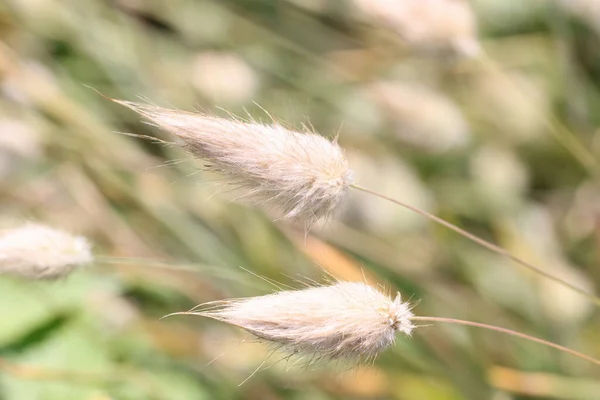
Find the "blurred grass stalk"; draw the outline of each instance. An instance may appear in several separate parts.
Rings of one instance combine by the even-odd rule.
[[[148,394],[150,399],[168,399],[169,397],[160,386],[156,385],[152,377],[142,370],[130,368],[124,368],[114,369],[109,372],[100,372],[80,371],[75,369],[67,370],[58,368],[27,365],[20,363],[14,363],[0,357],[0,371],[19,379],[34,381],[55,381],[66,382],[77,385],[101,387],[109,387],[121,383],[134,383],[139,387],[144,389]]]
[[[368,193],[386,200],[417,213],[441,225],[446,227],[476,243],[502,256],[504,256],[512,260],[544,278],[549,279],[580,294],[596,305],[600,307],[600,298],[558,277],[547,272],[541,268],[514,255],[507,250],[480,238],[447,221],[427,212],[395,199],[393,199],[380,193],[356,184],[349,185],[354,189]]]

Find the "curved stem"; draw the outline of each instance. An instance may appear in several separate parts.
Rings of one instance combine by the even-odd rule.
[[[174,263],[157,261],[151,259],[131,257],[96,256],[95,259],[96,263],[111,265],[139,265],[141,266],[180,272],[199,273],[200,269],[192,267],[195,264],[183,265]],[[201,267],[206,267],[202,263]]]
[[[146,258],[128,257],[120,257],[104,256],[96,256],[94,261],[97,265],[110,266],[130,266],[146,268],[151,268],[156,270],[160,270],[184,273],[190,274],[192,278],[204,281],[206,276],[236,282],[240,280],[242,275],[237,274],[231,271],[210,264],[192,263],[181,264],[176,262],[170,262],[158,261]],[[248,282],[247,284],[263,289],[263,286],[253,280],[252,283]],[[250,272],[241,267],[239,267],[244,271]]]
[[[476,327],[494,331],[525,339],[534,342],[553,348],[598,365],[600,365],[600,360],[594,358],[579,352],[546,340],[538,338],[516,331],[491,325],[469,321],[457,319],[439,317],[419,316],[409,318],[414,321],[419,321],[440,322],[464,325]]]
[[[363,187],[356,184],[350,184],[352,188],[365,192],[396,204],[428,218],[433,221],[454,231],[476,243],[494,252],[510,259],[544,277],[571,289],[594,303],[600,307],[600,299],[594,295],[589,293],[582,289],[559,278],[528,262],[514,255],[505,249],[499,246],[482,239],[447,221],[430,213],[372,190]]]

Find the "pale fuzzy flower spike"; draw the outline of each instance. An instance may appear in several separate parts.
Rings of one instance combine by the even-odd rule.
[[[550,347],[599,365],[600,360],[569,348],[513,330],[477,322],[450,318],[423,316],[414,316],[410,303],[402,302],[399,292],[394,300],[380,291],[362,282],[338,282],[328,286],[311,287],[303,290],[282,291],[263,296],[216,301],[203,304],[187,312],[174,313],[169,315],[197,315],[221,321],[243,328],[259,339],[286,351],[291,355],[301,355],[300,361],[309,355],[308,363],[318,360],[335,360],[373,362],[379,353],[394,343],[397,331],[409,336],[416,327],[412,321],[440,322],[470,326],[489,330],[517,337]]]
[[[210,318],[241,327],[258,338],[280,347],[291,354],[298,353],[312,355],[317,359],[372,360],[378,355],[380,351],[394,343],[396,331],[411,335],[414,326],[411,322],[412,313],[409,304],[402,301],[399,292],[394,300],[371,286],[360,282],[338,282],[328,286],[313,287],[302,290],[282,291],[263,296],[220,301],[204,304],[189,312],[174,314],[192,314]]]
[[[76,267],[90,263],[93,259],[89,242],[84,238],[42,225],[30,223],[9,231],[0,236],[0,274],[9,274],[21,276],[30,279],[54,279],[66,276]]]
[[[309,226],[320,219],[328,217],[345,196],[352,181],[352,174],[342,150],[338,144],[312,132],[302,133],[289,130],[279,124],[267,125],[255,122],[245,122],[124,101],[113,100],[132,109],[177,138],[192,155],[207,161],[206,169],[223,174],[232,184],[245,190],[245,196],[259,204],[270,206],[280,211],[283,217],[302,220]]]

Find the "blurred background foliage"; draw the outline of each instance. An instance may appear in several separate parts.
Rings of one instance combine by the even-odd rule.
[[[270,293],[275,288],[253,273],[299,288],[304,279],[326,280],[322,267],[338,278],[385,282],[416,302],[416,314],[462,318],[509,327],[600,356],[600,313],[588,301],[406,211],[355,191],[335,220],[304,235],[301,228],[271,218],[259,210],[235,203],[181,151],[115,132],[163,135],[87,87],[122,100],[141,98],[160,105],[203,110],[225,116],[229,112],[270,123],[271,117],[292,127],[310,126],[329,137],[338,136],[352,163],[358,183],[438,214],[504,247],[572,283],[592,291],[600,285],[600,186],[598,179],[600,148],[600,0],[472,0],[375,1],[361,0],[0,0],[0,230],[30,219],[87,236],[94,244],[98,262],[60,282],[46,283],[0,277],[0,400],[208,399],[484,399],[503,400],[537,398],[600,399],[600,373],[595,366],[531,343],[485,331],[439,325],[417,329],[414,338],[402,338],[373,364],[346,371],[334,364],[302,369],[274,354],[256,375],[238,387],[269,355],[268,348],[225,324],[188,317],[158,318],[205,301]]]

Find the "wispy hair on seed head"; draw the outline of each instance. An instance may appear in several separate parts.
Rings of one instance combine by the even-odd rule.
[[[369,361],[374,360],[381,351],[394,343],[396,333],[401,332],[410,336],[414,327],[410,320],[413,315],[408,303],[402,302],[400,294],[393,299],[376,289],[362,282],[338,282],[330,285],[313,287],[300,290],[286,290],[263,296],[225,300],[207,303],[187,312],[174,314],[189,314],[202,316],[225,322],[245,329],[257,338],[281,348],[289,354],[300,354],[308,357],[310,362],[323,359],[330,360],[344,360]]]
[[[205,303],[187,312],[175,313],[170,315],[184,314],[197,315],[229,323],[244,329],[256,337],[288,352],[288,358],[294,355],[309,359],[304,363],[309,365],[319,360],[335,360],[361,362],[374,361],[380,352],[394,343],[396,331],[410,336],[416,326],[411,321],[442,322],[477,327],[525,339],[555,349],[598,365],[600,360],[558,344],[509,329],[472,321],[442,317],[416,316],[412,313],[412,306],[402,301],[399,292],[394,300],[380,291],[362,282],[338,282],[331,285],[312,287],[306,289],[280,291],[269,295]],[[246,381],[265,364],[266,359]]]
[[[244,190],[244,196],[259,204],[274,208],[280,212],[282,217],[303,220],[309,226],[321,219],[328,217],[344,198],[352,181],[352,174],[342,150],[338,144],[310,131],[300,132],[290,130],[278,123],[267,125],[255,121],[245,122],[236,118],[226,119],[200,113],[194,113],[125,101],[113,100],[135,111],[163,130],[174,136],[183,147],[194,156],[206,161],[205,168],[225,176],[229,184]]]

